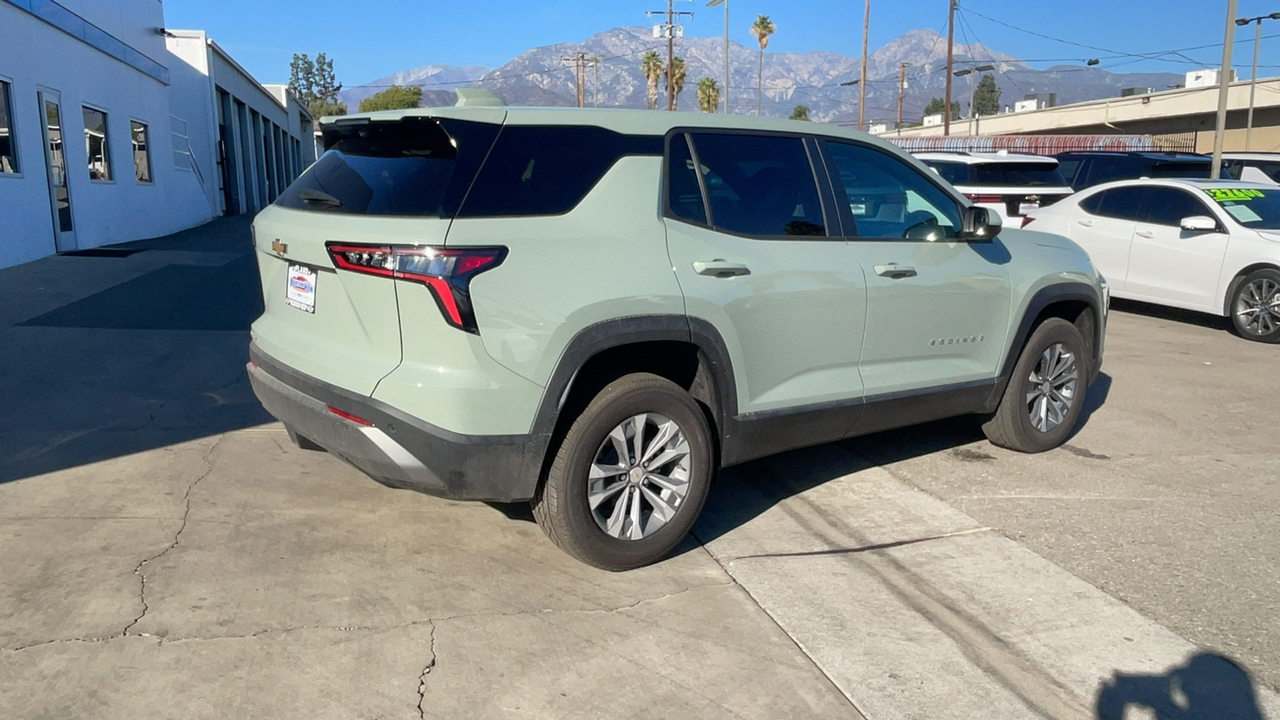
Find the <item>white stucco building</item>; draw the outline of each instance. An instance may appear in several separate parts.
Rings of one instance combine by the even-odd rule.
[[[0,268],[23,263],[46,255],[163,235],[203,223],[218,215],[256,211],[268,202],[312,160],[311,121],[283,87],[262,87],[202,34],[165,31],[162,0],[0,0]]]

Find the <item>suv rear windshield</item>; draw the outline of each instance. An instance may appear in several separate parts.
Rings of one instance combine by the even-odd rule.
[[[1066,186],[1067,182],[1060,173],[1057,162],[1034,163],[1026,162],[1016,163],[981,163],[973,166],[972,184],[984,186]]]
[[[499,131],[498,125],[445,119],[409,117],[396,121],[372,121],[340,123],[325,129],[326,153],[278,197],[277,206],[319,212],[381,216],[450,217],[455,213]]]

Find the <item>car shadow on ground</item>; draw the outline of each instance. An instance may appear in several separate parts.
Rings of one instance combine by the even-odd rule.
[[[1215,315],[1126,299],[1111,298],[1110,310],[1145,316],[1153,318],[1173,321],[1223,331],[1234,335],[1232,322],[1229,318]]]
[[[0,395],[6,407],[0,422],[0,484],[271,422],[253,394],[245,372],[250,325],[262,312],[261,291],[249,233],[249,217],[223,219],[173,236],[118,245],[71,257],[57,256],[37,261],[32,266],[0,270],[0,282],[10,282],[9,291],[31,292],[42,312],[0,329]],[[81,274],[98,278],[105,289],[60,305],[49,298],[79,297],[75,290]],[[32,282],[29,291],[18,284]]]

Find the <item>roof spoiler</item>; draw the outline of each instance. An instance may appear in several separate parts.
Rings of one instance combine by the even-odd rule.
[[[457,97],[456,107],[505,107],[505,103],[495,94],[485,89],[461,87],[455,90]]]

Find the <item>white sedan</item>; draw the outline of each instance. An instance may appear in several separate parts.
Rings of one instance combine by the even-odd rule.
[[[1067,236],[1088,251],[1096,267],[1107,279],[1114,296],[1230,317],[1241,337],[1262,342],[1280,342],[1280,187],[1234,181],[1169,180],[1131,180],[1095,186],[1029,215],[1028,229]]]

